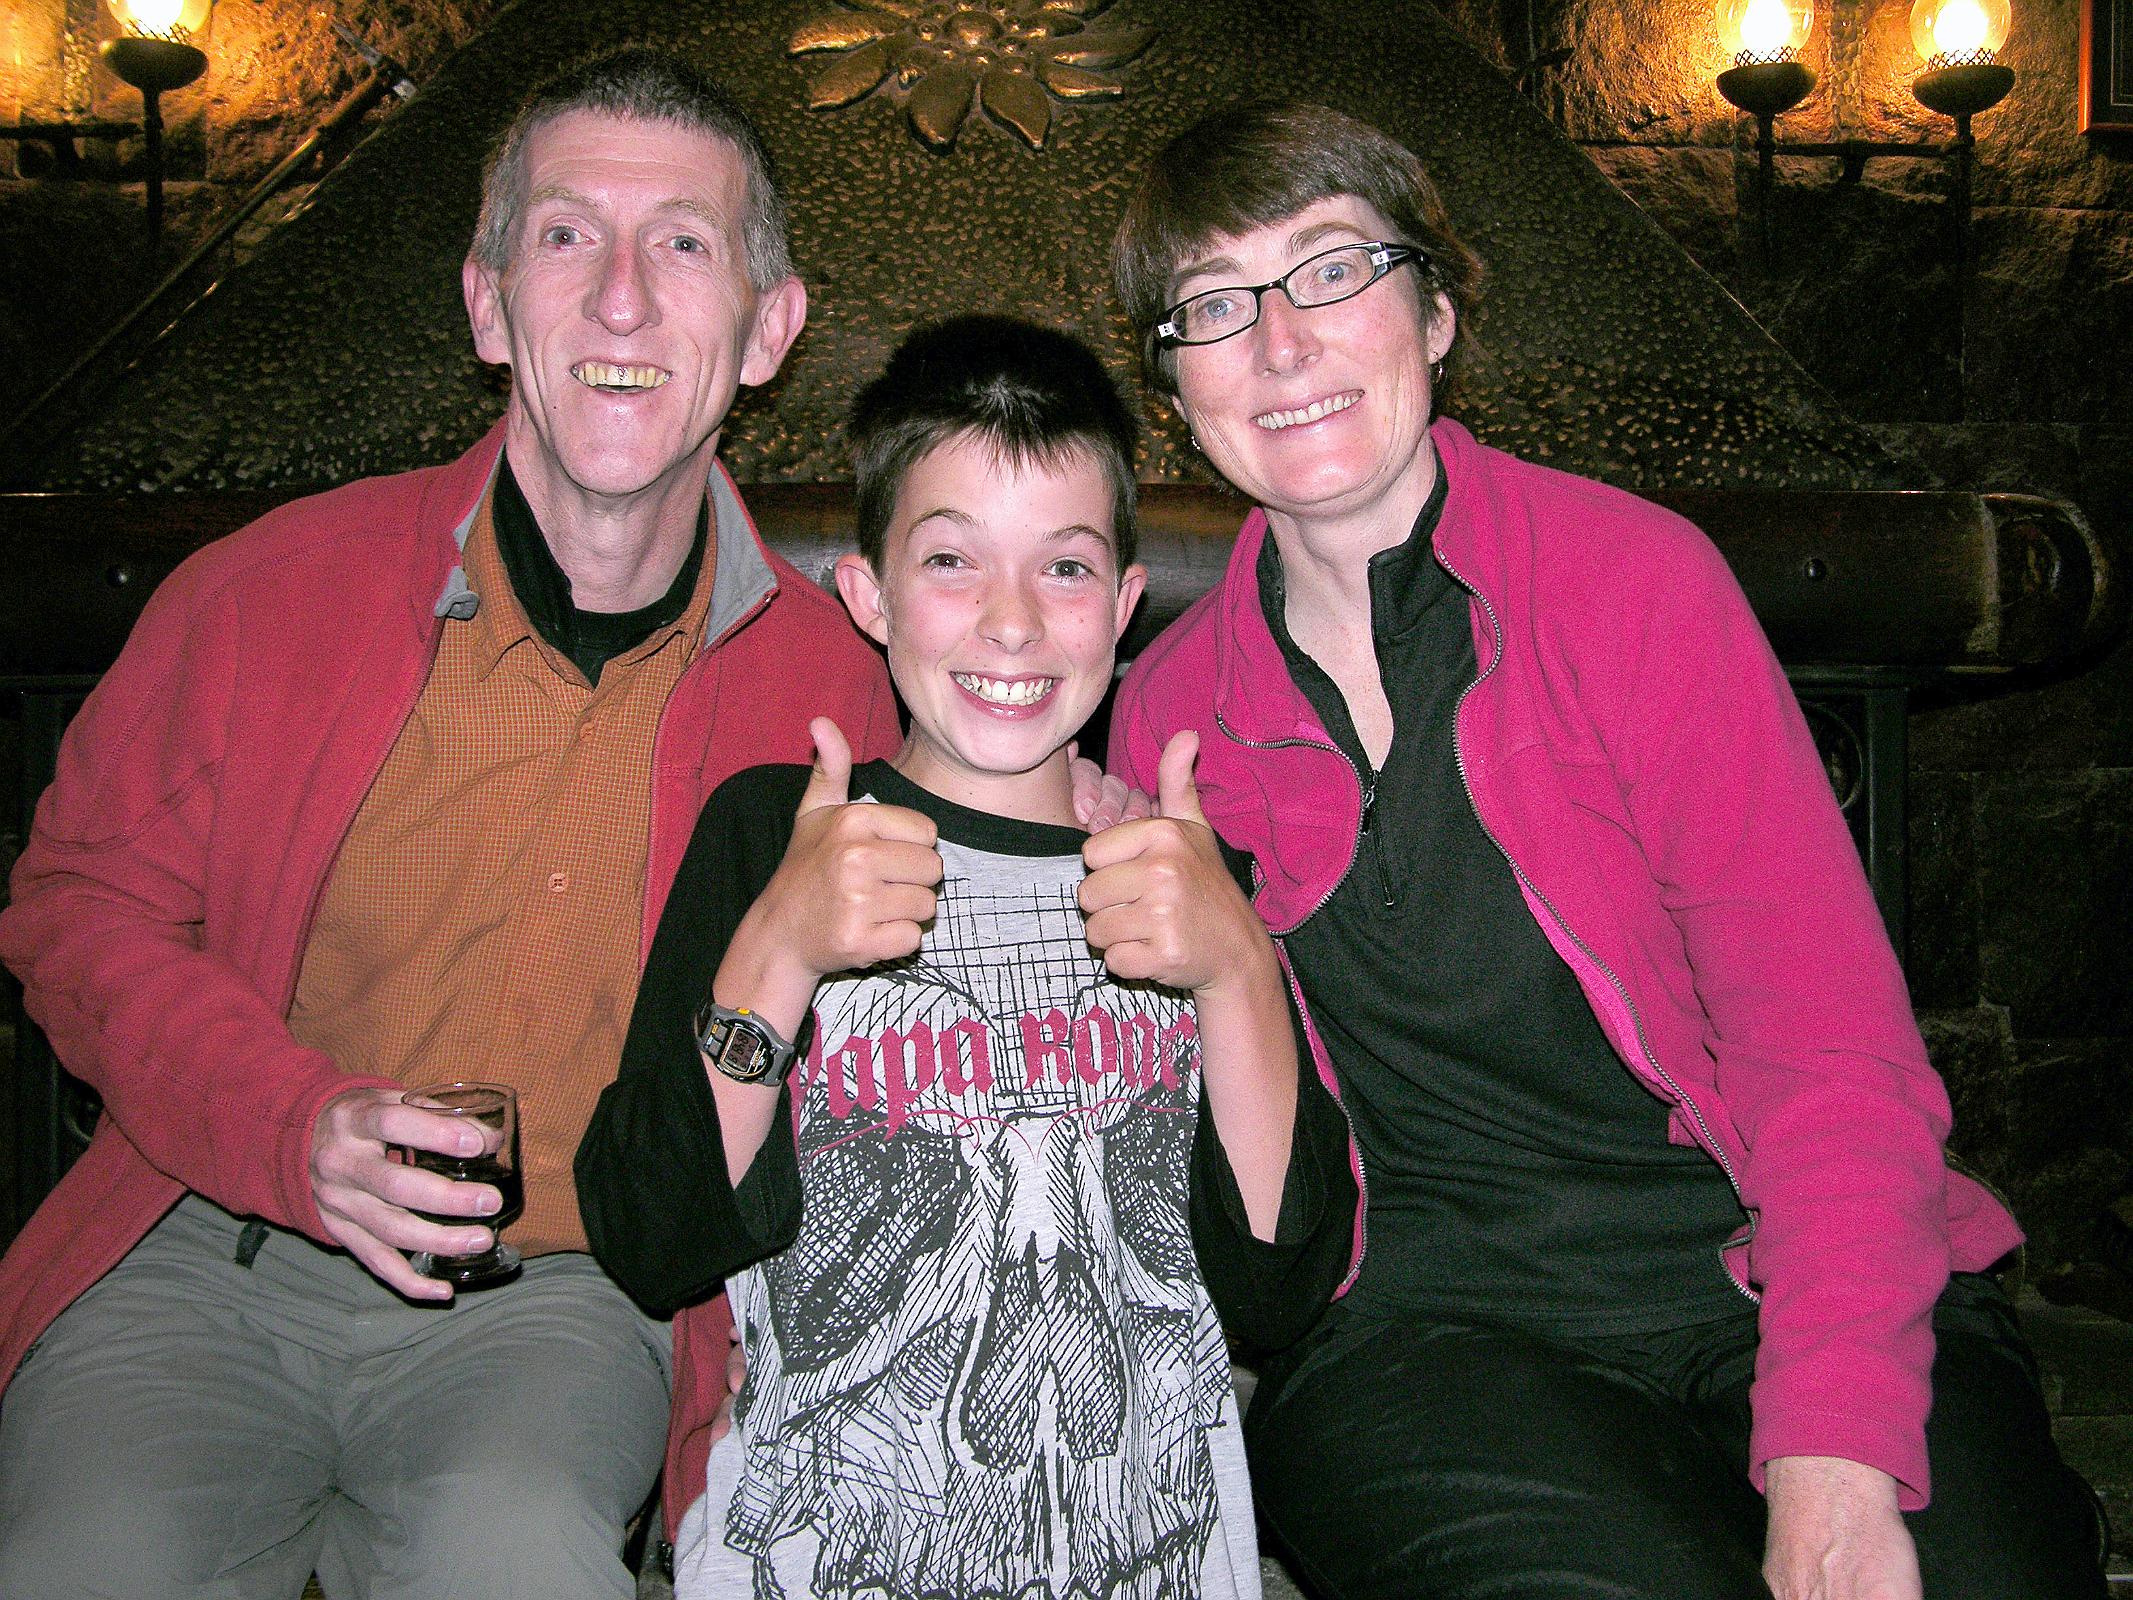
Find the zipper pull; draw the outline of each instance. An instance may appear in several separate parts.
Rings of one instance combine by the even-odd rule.
[[[1379,881],[1380,902],[1383,907],[1390,908],[1399,902],[1385,860],[1383,838],[1373,832],[1373,814],[1379,776],[1374,772],[1363,792],[1363,802],[1358,835],[1358,856],[1366,844]]]

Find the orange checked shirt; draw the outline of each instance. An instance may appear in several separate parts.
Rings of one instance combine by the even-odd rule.
[[[446,620],[426,686],[354,820],[326,882],[305,952],[289,1022],[298,1041],[326,1052],[346,1071],[389,1075],[410,1086],[455,1079],[502,1080],[518,1089],[526,1211],[508,1237],[525,1254],[587,1249],[570,1166],[598,1094],[614,1076],[638,981],[654,740],[664,704],[699,645],[713,591],[715,539],[683,615],[608,662],[596,687],[535,631],[513,590],[494,533],[492,488],[468,533],[464,567],[480,606],[470,621]]]

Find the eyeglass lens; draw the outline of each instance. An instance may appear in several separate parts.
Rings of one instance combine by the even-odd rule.
[[[1336,304],[1361,292],[1410,255],[1380,243],[1364,242],[1334,247],[1304,259],[1281,278],[1264,285],[1221,288],[1194,295],[1173,309],[1169,320],[1179,343],[1209,343],[1243,332],[1257,322],[1264,294],[1278,287],[1298,309]]]

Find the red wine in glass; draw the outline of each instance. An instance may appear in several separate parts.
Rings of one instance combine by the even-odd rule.
[[[460,1158],[435,1152],[410,1149],[408,1153],[411,1164],[458,1182],[487,1184],[499,1189],[502,1201],[497,1213],[474,1217],[416,1211],[427,1220],[447,1226],[464,1225],[471,1221],[482,1223],[498,1231],[517,1220],[523,1213],[523,1182],[517,1170],[491,1156]]]
[[[451,1155],[412,1147],[401,1148],[404,1161],[458,1182],[489,1184],[498,1190],[503,1201],[498,1211],[485,1217],[416,1212],[428,1220],[451,1227],[479,1221],[492,1229],[492,1247],[470,1255],[446,1256],[427,1251],[415,1251],[409,1259],[416,1272],[469,1290],[513,1278],[523,1265],[519,1251],[501,1240],[501,1231],[523,1213],[523,1186],[518,1157],[516,1093],[508,1084],[457,1082],[411,1090],[402,1097],[405,1104],[465,1120],[480,1127],[483,1151],[472,1156]]]

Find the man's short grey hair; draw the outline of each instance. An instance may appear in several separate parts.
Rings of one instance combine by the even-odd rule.
[[[500,276],[510,264],[516,229],[527,198],[526,152],[533,133],[573,111],[595,112],[627,120],[664,123],[704,133],[730,144],[741,155],[747,187],[743,237],[749,280],[758,291],[768,291],[792,274],[786,206],[771,157],[756,126],[727,91],[678,56],[651,46],[631,46],[587,58],[535,87],[493,149],[485,166],[481,209],[470,254],[477,263]]]

